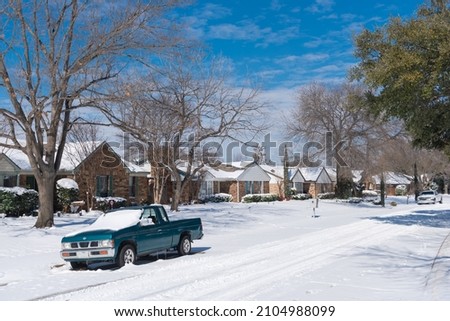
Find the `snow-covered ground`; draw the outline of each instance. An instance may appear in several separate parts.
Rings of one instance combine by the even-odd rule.
[[[250,204],[227,203],[185,206],[179,213],[171,214],[172,219],[194,217],[202,217],[205,235],[203,239],[193,243],[193,255],[179,257],[173,253],[141,259],[138,264],[117,269],[106,266],[92,266],[87,271],[73,271],[59,256],[61,236],[94,222],[97,216],[93,214],[84,216],[68,215],[55,218],[55,228],[37,230],[32,227],[36,218],[0,218],[0,300],[90,300],[158,300],[162,301],[195,300],[209,301],[260,300],[270,301],[311,300],[315,301],[330,300],[450,300],[450,237],[446,239],[450,231],[450,196],[444,196],[444,204],[426,205],[406,204],[406,197],[389,197],[388,203],[395,200],[399,205],[382,208],[369,204],[351,204],[332,201],[321,201],[313,218],[312,201],[296,201]]]

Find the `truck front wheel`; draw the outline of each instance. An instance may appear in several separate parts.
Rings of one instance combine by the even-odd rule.
[[[136,260],[136,252],[133,246],[129,244],[125,244],[121,249],[118,256],[117,261],[117,266],[122,267],[126,264],[134,264]]]
[[[190,238],[188,235],[184,235],[180,240],[180,241],[177,248],[179,255],[183,256],[184,255],[188,255],[191,251],[191,243]]]

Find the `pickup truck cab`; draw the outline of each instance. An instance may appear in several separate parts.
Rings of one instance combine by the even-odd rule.
[[[121,267],[127,264],[134,263],[138,257],[171,249],[176,249],[180,255],[188,255],[191,251],[191,241],[203,238],[203,231],[201,219],[199,218],[170,221],[163,206],[159,205],[144,206],[123,208],[111,211],[101,215],[94,223],[80,230],[71,233],[63,237],[61,241],[61,258],[70,263],[73,269],[85,268],[89,263],[100,262],[112,262]]]

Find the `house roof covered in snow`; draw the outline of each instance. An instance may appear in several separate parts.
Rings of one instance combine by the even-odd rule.
[[[384,178],[385,184],[394,185],[407,185],[411,183],[412,179],[410,176],[403,174],[391,172],[385,172],[384,174]],[[381,183],[381,175],[375,175],[374,177],[373,175],[373,180],[377,185]]]
[[[90,142],[86,144],[90,144],[89,148],[83,148],[81,143],[71,143],[73,142],[66,143],[61,162],[60,169],[61,172],[72,172],[76,170],[78,166],[89,158],[89,156],[103,146],[103,144],[107,144],[107,148],[115,154],[122,162],[127,169],[132,173],[150,173],[150,165],[148,161],[142,162],[143,161],[126,160],[124,155],[125,155],[124,149],[120,146],[116,147],[106,142],[96,141],[98,142]],[[31,166],[27,155],[20,150],[4,148],[1,153],[7,157],[11,162],[17,166],[19,170],[26,172],[31,172]],[[92,152],[86,156],[82,155],[88,153],[90,149]]]
[[[353,170],[351,171],[352,175],[352,178],[354,183],[360,183],[362,178],[363,170]],[[336,172],[336,168],[328,167],[324,167],[324,168],[330,177],[333,182],[336,182],[336,176],[337,178]]]

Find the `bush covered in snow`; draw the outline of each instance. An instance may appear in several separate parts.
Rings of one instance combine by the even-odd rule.
[[[0,187],[0,213],[4,213],[8,216],[12,216],[31,215],[38,207],[39,202],[38,197],[38,193],[34,190],[27,189],[19,187],[8,188],[6,187]]]
[[[405,185],[398,185],[397,187],[396,185],[395,191],[395,195],[398,196],[402,196],[406,195],[407,191],[407,186]]]
[[[379,199],[379,196],[377,192],[373,190],[363,190],[362,193],[362,197],[365,202],[373,202]]]
[[[201,201],[205,203],[211,202],[212,203],[231,202],[233,201],[233,199],[232,195],[224,193],[219,193],[203,198]]]
[[[119,197],[95,197],[94,201],[94,209],[96,209],[105,212],[111,209],[114,209],[124,207],[128,205],[126,199]]]
[[[271,202],[279,200],[279,196],[276,194],[247,194],[242,198],[242,202],[246,203],[261,202]]]
[[[313,197],[309,194],[305,193],[301,193],[299,194],[295,194],[290,197],[294,200],[305,200],[310,199]]]
[[[64,210],[65,213],[69,212],[70,206],[73,201],[79,200],[79,193],[78,184],[72,179],[68,178],[58,179],[56,186],[57,188],[56,192],[57,202],[59,208]]]
[[[321,193],[317,195],[317,198],[322,199],[335,199],[336,197],[334,192],[330,192],[326,193]]]

